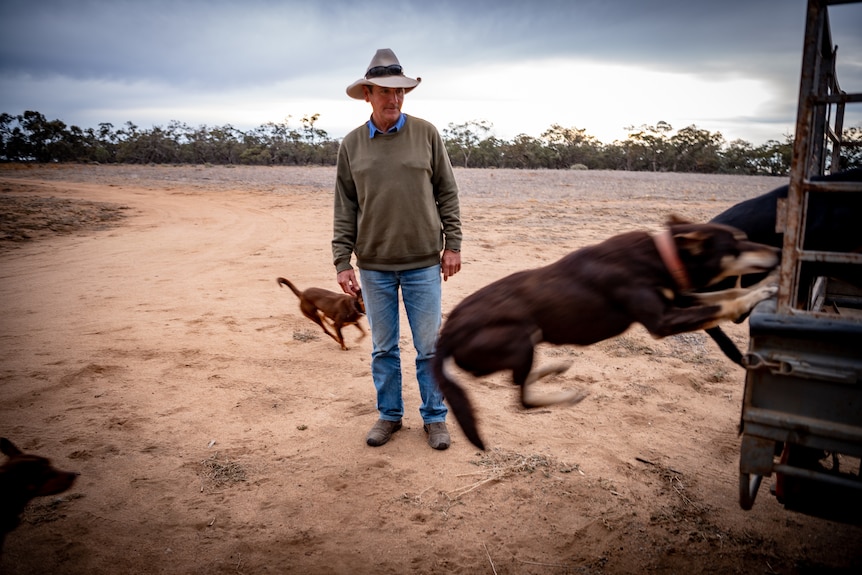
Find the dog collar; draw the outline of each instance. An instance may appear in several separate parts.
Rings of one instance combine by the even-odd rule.
[[[653,236],[654,241],[663,263],[671,274],[680,290],[685,291],[691,289],[691,284],[687,273],[678,254],[671,230],[667,229]]]

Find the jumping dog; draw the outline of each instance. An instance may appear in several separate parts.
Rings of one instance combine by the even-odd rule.
[[[440,333],[432,369],[438,385],[470,442],[483,449],[471,400],[450,374],[452,363],[477,377],[511,369],[514,384],[521,387],[521,402],[526,408],[565,402],[576,403],[586,396],[580,390],[541,397],[529,387],[544,375],[565,371],[570,365],[551,366],[533,371],[534,348],[538,343],[590,345],[620,334],[635,322],[642,324],[655,338],[709,328],[725,320],[733,320],[776,292],[772,277],[753,287],[700,294],[696,292],[728,277],[772,270],[779,263],[778,249],[748,241],[742,232],[724,225],[690,223],[671,216],[666,230],[654,236],[644,231],[620,234],[594,246],[584,247],[547,266],[512,274],[492,283],[464,299],[450,313]]]

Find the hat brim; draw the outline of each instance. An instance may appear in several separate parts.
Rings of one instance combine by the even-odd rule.
[[[364,100],[365,98],[362,86],[369,86],[373,85],[390,88],[403,88],[405,93],[410,91],[416,87],[421,82],[421,78],[412,79],[405,76],[384,76],[368,79],[363,77],[351,84],[346,91],[349,96],[355,99]]]

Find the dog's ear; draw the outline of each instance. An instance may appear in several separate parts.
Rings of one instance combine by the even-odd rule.
[[[364,314],[366,313],[365,307],[364,300],[362,296],[361,290],[357,290],[356,294],[353,300],[353,306],[359,313]]]
[[[704,245],[711,235],[702,231],[695,230],[695,231],[674,234],[673,238],[678,250],[683,249],[687,252],[693,255],[700,255],[704,250]]]
[[[9,457],[17,456],[23,454],[11,441],[6,438],[0,438],[0,451]]]
[[[666,224],[668,227],[676,225],[681,225],[690,224],[691,222],[683,218],[676,214],[671,213],[668,217]]]

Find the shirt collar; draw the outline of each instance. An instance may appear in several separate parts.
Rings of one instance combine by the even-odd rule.
[[[393,133],[398,131],[404,126],[406,119],[406,115],[403,113],[401,113],[400,117],[393,127],[389,129],[387,133]],[[374,138],[377,133],[384,134],[384,132],[378,128],[377,128],[372,119],[369,119],[367,123],[369,130],[369,139]]]

